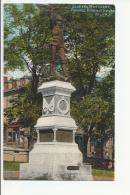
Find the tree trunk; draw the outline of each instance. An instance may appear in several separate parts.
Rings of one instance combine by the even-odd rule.
[[[84,134],[84,138],[83,151],[83,162],[86,162],[87,158],[87,151],[88,141],[89,137],[88,136]]]
[[[33,102],[35,102],[37,98],[36,99],[38,85],[39,81],[39,76],[37,76],[35,70],[32,74],[32,84],[31,82],[32,86],[32,90],[31,88],[33,96]]]
[[[102,139],[101,142],[101,158],[104,158],[104,139]]]

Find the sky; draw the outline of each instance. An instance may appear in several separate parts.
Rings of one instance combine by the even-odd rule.
[[[30,75],[31,74],[27,71],[23,71],[25,72],[18,70],[14,70],[16,71],[7,71],[9,72],[4,75],[6,76],[16,78],[20,78],[26,75]]]

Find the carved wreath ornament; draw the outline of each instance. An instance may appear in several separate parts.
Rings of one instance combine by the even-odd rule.
[[[61,97],[60,100],[58,100],[57,104],[57,108],[60,113],[63,114],[67,114],[69,110],[69,105],[67,101],[63,95],[62,99]],[[47,102],[45,98],[43,100],[43,113],[46,114],[53,113],[54,111],[54,97],[49,104]]]
[[[67,114],[69,110],[69,105],[64,96],[58,101],[57,105],[58,111],[63,114]]]

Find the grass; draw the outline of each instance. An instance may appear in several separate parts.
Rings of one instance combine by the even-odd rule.
[[[106,177],[114,177],[114,171],[110,170],[94,169],[92,171],[93,176],[97,176]]]
[[[92,175],[94,176],[98,176],[101,177],[99,176],[104,177],[114,177],[114,171],[110,170],[95,169],[92,169]],[[19,171],[20,163],[21,162],[14,162],[8,161],[4,161],[4,171]]]
[[[20,163],[18,162],[4,161],[3,165],[4,163],[4,171],[19,171]]]

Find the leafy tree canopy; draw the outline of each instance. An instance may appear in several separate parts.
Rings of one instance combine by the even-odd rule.
[[[8,124],[14,121],[20,122],[22,127],[33,127],[36,123],[37,120],[41,114],[42,110],[42,96],[41,94],[37,94],[37,98],[34,105],[32,98],[31,86],[29,83],[24,89],[24,91],[20,93],[17,97],[14,97],[11,101],[12,106],[5,109],[5,117],[7,117]]]
[[[114,27],[115,29],[114,11],[110,14],[106,15],[107,14],[98,15],[98,11],[92,12],[73,11],[72,5],[47,5],[25,4],[20,5],[16,4],[5,4],[4,41],[4,58],[6,62],[6,70],[13,70],[18,68],[23,70],[28,69],[32,77],[32,82],[30,90],[25,91],[25,94],[15,101],[13,108],[8,109],[8,115],[15,117],[27,124],[35,124],[41,110],[41,105],[37,101],[41,102],[37,94],[37,88],[41,81],[42,83],[44,78],[49,77],[50,72],[49,71],[51,58],[51,54],[50,50],[52,38],[50,23],[51,10],[54,9],[56,14],[62,15],[64,19],[64,36],[68,71],[70,76],[71,83],[76,87],[76,91],[72,97],[72,113],[80,128],[82,128],[88,137],[94,135],[94,127],[101,135],[100,130],[103,129],[103,134],[105,133],[104,129],[107,129],[110,125],[113,129],[114,97],[114,69],[112,69],[114,66]],[[103,67],[111,67],[112,71],[108,76],[99,82],[96,81],[97,72]],[[114,10],[112,5],[107,7],[109,11]],[[99,9],[106,9],[101,6]]]

